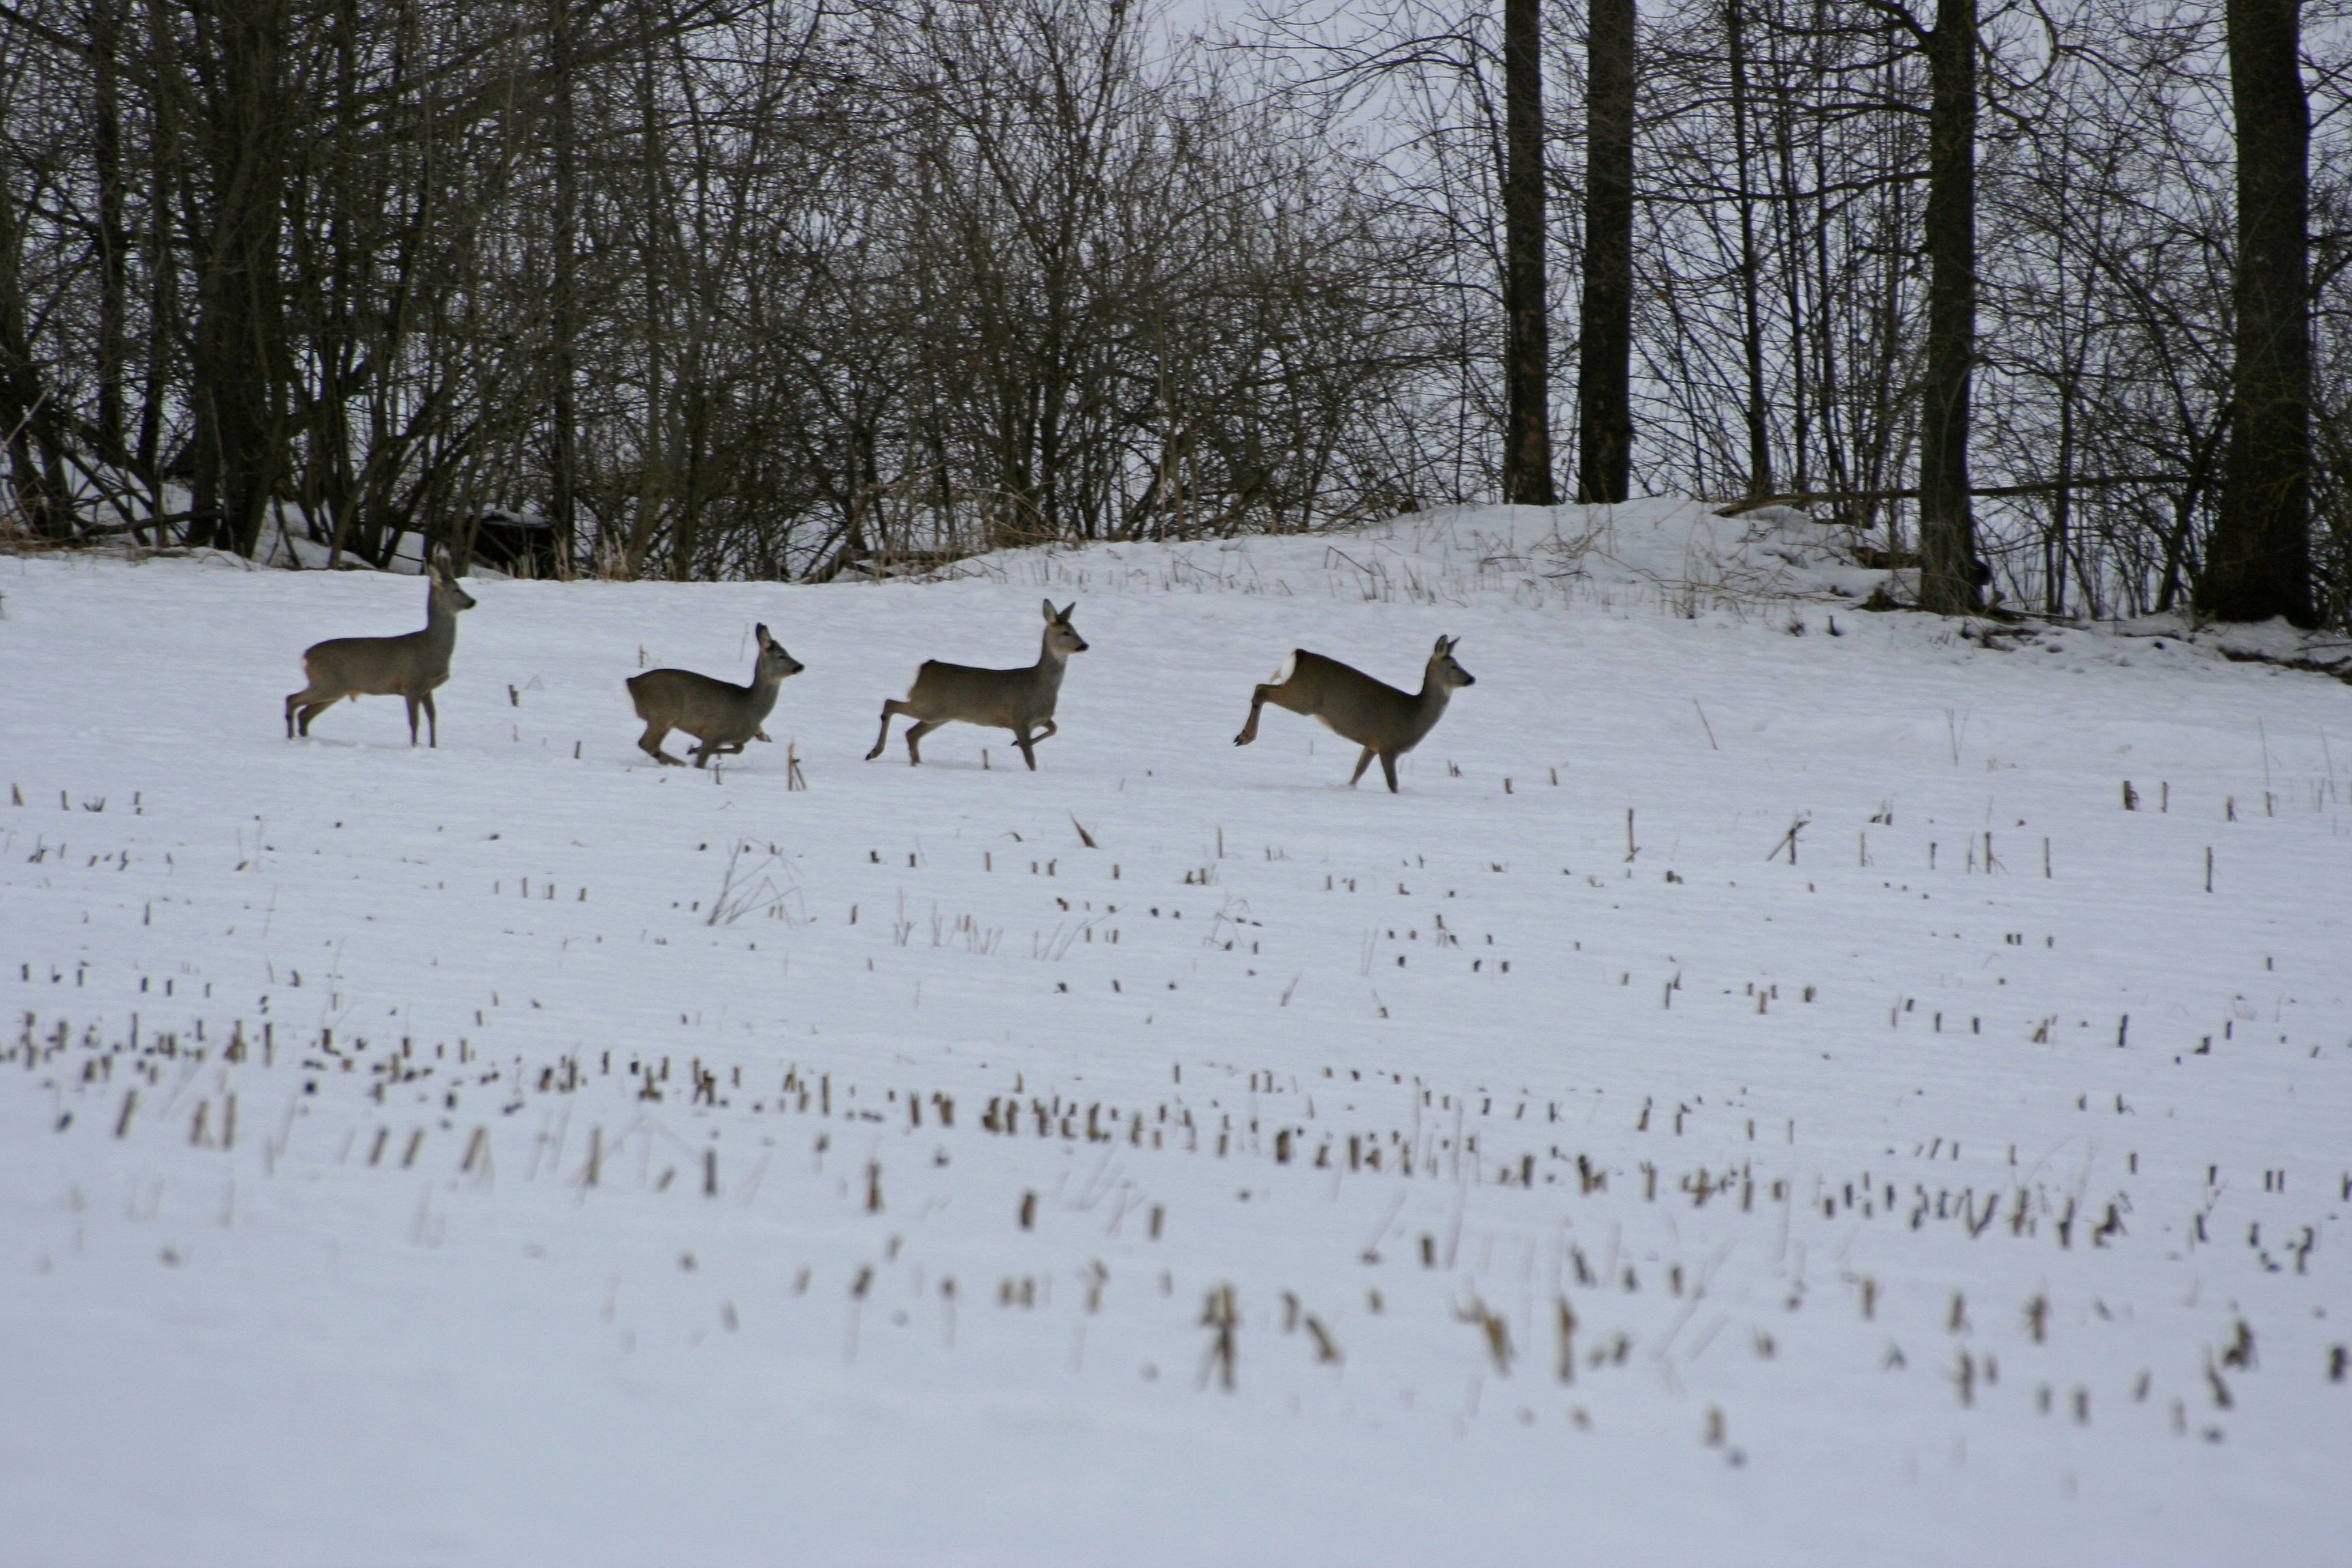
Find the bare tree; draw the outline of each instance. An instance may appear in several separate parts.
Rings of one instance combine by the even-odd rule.
[[[1935,25],[1922,38],[1929,63],[1929,179],[1923,233],[1930,268],[1925,374],[1922,381],[1919,485],[1920,605],[1925,609],[1951,615],[1974,610],[1980,600],[1969,483],[1969,447],[1971,433],[1971,384],[1977,354],[1976,155],[1978,30],[1975,0],[1938,0]]]
[[[2308,150],[2310,118],[2299,57],[2299,0],[2228,0],[2225,9],[2237,154],[2237,238],[2234,353],[2229,445],[2221,502],[2195,595],[2201,609],[2227,620],[2260,620],[2280,616],[2299,626],[2312,625],[2309,532],[2311,357],[2310,345]]]
[[[1556,502],[1550,451],[1549,303],[1546,279],[1546,180],[1541,74],[1539,0],[1505,0],[1504,67],[1506,91],[1506,166],[1504,174],[1507,425],[1504,439],[1503,499],[1515,503],[1549,506]]]
[[[1633,434],[1630,382],[1633,323],[1635,55],[1636,9],[1634,0],[1589,0],[1587,42],[1586,224],[1578,375],[1578,500],[1588,502],[1622,502],[1629,492]]]
[[[464,552],[484,517],[541,514],[541,566],[690,578],[893,572],[1002,543],[1310,527],[1449,500],[1547,498],[1548,387],[1570,349],[1549,320],[1577,307],[1577,493],[1625,495],[1638,429],[1643,489],[1804,506],[1894,562],[1919,561],[1923,605],[1968,610],[1985,584],[2048,615],[2179,608],[2342,622],[2352,600],[2352,31],[2345,0],[2095,0],[1978,13],[1967,0],[1664,0],[1444,11],[1421,0],[1281,19],[1208,46],[1145,8],[1058,0],[901,0],[849,13],[767,0],[487,0],[471,7],[287,0],[28,0],[0,12],[0,526],[60,542],[128,534],[272,551],[281,521],[301,558],[392,563],[425,534]]]

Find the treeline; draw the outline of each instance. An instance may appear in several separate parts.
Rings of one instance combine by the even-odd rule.
[[[2106,615],[2179,606],[2344,625],[2352,591],[2344,29],[2336,11],[2280,0],[2100,0],[1980,11],[1973,0],[1504,0],[1475,12],[1419,0],[1257,16],[1214,47],[1104,0],[899,0],[837,11],[730,0],[9,0],[0,12],[0,416],[13,527],[54,539],[117,531],[254,551],[273,520],[341,553],[382,561],[404,531],[467,546],[475,520],[503,511],[549,520],[557,571],[800,578],[1024,542],[1292,530],[1459,499],[1783,498],[1922,562],[1927,600]]]
[[[494,510],[551,519],[562,570],[695,577],[828,574],[851,563],[1067,538],[1152,537],[1299,526],[1454,493],[1422,367],[1454,352],[1412,277],[1426,241],[1307,102],[1237,83],[1205,52],[1159,47],[1130,11],[1077,0],[971,0],[835,11],[714,0],[593,3],[36,0],[5,14],[6,201],[0,203],[0,422],[23,525],[53,538],[108,528],[253,552],[274,515],[338,552],[381,562],[404,530],[466,542],[467,522]]]
[[[1980,9],[1974,0],[1672,0],[1637,14],[1633,0],[1506,0],[1470,15],[1432,0],[1390,0],[1381,11],[1290,12],[1270,35],[1330,91],[1383,110],[1389,162],[1435,226],[1486,245],[1462,265],[1492,279],[1496,372],[1471,390],[1497,440],[1496,488],[1518,500],[1585,499],[1674,490],[1717,500],[1785,498],[1922,564],[1922,602],[1958,611],[1989,597],[2051,613],[2128,614],[2171,607],[2344,626],[2352,595],[2352,401],[2347,401],[2347,37],[2342,2],[2088,0]],[[1531,201],[1516,154],[1527,87],[1512,69],[1514,19],[1539,40],[1543,182]],[[1540,211],[1538,271],[1521,264],[1528,212]],[[1527,409],[1528,385],[1559,389],[1547,409]],[[1557,432],[1559,457],[1522,433]],[[1542,375],[1511,373],[1533,354]]]

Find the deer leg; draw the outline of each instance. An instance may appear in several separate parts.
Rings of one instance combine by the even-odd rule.
[[[1048,717],[1039,721],[1043,726],[1024,737],[1018,730],[1014,731],[1015,743],[1022,751],[1031,771],[1035,771],[1034,746],[1057,732],[1057,726],[1052,718]]]
[[[1233,742],[1237,746],[1249,744],[1255,739],[1261,710],[1264,704],[1276,689],[1267,685],[1260,685],[1255,688],[1249,713],[1245,723]]]
[[[707,741],[693,750],[694,764],[697,768],[705,767],[711,757],[739,753],[744,750],[744,743],[740,742],[726,744]]]
[[[1363,749],[1349,782],[1351,788],[1355,786],[1377,753],[1377,748],[1368,746]]]
[[[432,694],[429,690],[421,694],[412,705],[411,713],[412,744],[414,744],[415,721],[415,708],[417,703],[421,703],[428,722],[429,745],[437,750],[437,717]]]
[[[921,737],[941,727],[948,721],[942,720],[925,720],[918,722],[905,731],[905,738],[909,754],[910,765],[919,765],[919,742]]]
[[[1391,794],[1398,793],[1398,788],[1394,753],[1384,752],[1379,754],[1389,790]]]
[[[663,751],[661,744],[671,728],[667,724],[649,722],[645,732],[637,742],[640,748],[659,763],[666,765],[684,765],[680,761]]]
[[[310,724],[316,716],[333,705],[332,700],[306,703],[301,707],[298,715],[290,715],[301,737],[307,738]],[[289,699],[290,703],[304,694],[296,694],[296,698]]]
[[[873,747],[866,755],[865,760],[871,761],[881,754],[887,743],[891,721],[894,716],[908,711],[899,700],[887,700],[882,709],[880,731]]]

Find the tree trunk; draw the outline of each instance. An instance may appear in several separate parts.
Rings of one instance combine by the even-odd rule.
[[[197,50],[214,74],[205,90],[204,153],[208,167],[211,228],[199,237],[198,316],[189,366],[194,453],[193,542],[251,555],[258,543],[264,515],[284,465],[281,318],[278,268],[284,179],[283,138],[288,116],[297,111],[285,100],[282,0],[240,0],[201,18]]]
[[[1545,251],[1545,191],[1538,0],[1505,0],[1506,166],[1504,179],[1507,415],[1504,448],[1503,499],[1511,503],[1549,506],[1556,503],[1550,449],[1549,400],[1549,344]]]
[[[637,0],[635,11],[639,48],[636,69],[642,283],[643,422],[635,506],[622,549],[627,579],[638,578],[669,506],[672,488],[667,377],[669,300],[666,251],[672,231],[661,152],[663,126],[656,76],[660,62],[653,46],[652,0]]]
[[[1760,297],[1762,282],[1751,172],[1750,125],[1743,0],[1727,0],[1725,21],[1740,238],[1739,288],[1743,356],[1747,393],[1746,422],[1748,451],[1746,494],[1752,497],[1772,494],[1773,476],[1764,381],[1764,324]]]
[[[1633,426],[1630,402],[1635,0],[1591,0],[1588,29],[1587,233],[1580,321],[1578,400],[1579,438],[1578,500],[1586,502],[1620,502],[1628,497]]]
[[[578,474],[577,415],[575,404],[577,320],[577,186],[572,37],[570,0],[549,0],[551,17],[552,184],[553,218],[550,361],[550,509],[560,574],[569,577],[578,561],[576,526]]]
[[[2231,431],[2219,510],[2194,597],[2200,610],[2227,621],[2256,621],[2282,616],[2299,626],[2315,625],[2310,584],[2309,502],[2311,363],[2308,283],[2308,105],[2299,69],[2299,0],[2226,0],[2226,25],[2237,137],[2237,265],[2234,293],[2236,324]]]
[[[1930,75],[1929,185],[1924,227],[1929,268],[1926,363],[1922,380],[1918,513],[1921,608],[1938,614],[1969,614],[1981,605],[1968,474],[1976,302],[1975,168],[1977,20],[1974,0],[1939,0],[1936,25],[1926,39]]]
[[[100,460],[118,468],[128,466],[124,388],[129,250],[125,216],[126,184],[123,177],[121,59],[124,41],[123,0],[94,0],[88,13],[93,77],[92,161],[97,187],[98,222],[94,237],[98,256],[100,308],[97,327],[97,446]]]
[[[145,0],[144,66],[153,90],[145,158],[146,183],[143,246],[147,272],[143,290],[147,311],[140,392],[140,416],[134,452],[135,468],[148,488],[148,514],[158,517],[172,510],[164,502],[166,394],[176,348],[185,336],[180,301],[179,255],[173,208],[177,148],[181,140],[181,99],[172,79],[178,63],[163,41],[169,37],[163,0]],[[153,535],[159,544],[166,542],[167,533],[160,525]]]

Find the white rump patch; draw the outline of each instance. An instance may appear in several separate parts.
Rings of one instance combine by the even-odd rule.
[[[1266,684],[1278,686],[1286,684],[1290,680],[1295,671],[1297,659],[1297,650],[1293,650],[1286,658]]]

